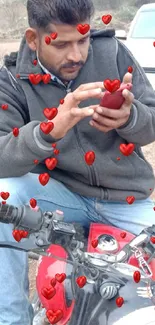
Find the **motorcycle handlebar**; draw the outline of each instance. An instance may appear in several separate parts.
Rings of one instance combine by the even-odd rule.
[[[27,205],[24,205],[19,207],[15,207],[11,205],[1,203],[0,206],[0,222],[9,224],[13,224],[16,228],[21,227],[25,229],[26,230],[27,229],[31,231],[38,231],[41,229],[44,219],[44,217],[42,211],[39,209],[36,211],[32,209]]]

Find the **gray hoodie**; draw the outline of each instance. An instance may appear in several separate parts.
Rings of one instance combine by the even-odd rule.
[[[92,30],[88,58],[78,76],[72,83],[69,90],[64,84],[51,80],[48,85],[41,82],[37,85],[32,85],[28,78],[29,74],[45,73],[38,63],[35,67],[33,61],[36,57],[36,53],[30,50],[24,36],[18,53],[13,53],[5,58],[5,63],[0,72],[0,105],[8,103],[8,110],[0,109],[0,178],[19,177],[29,172],[38,173],[48,172],[51,177],[63,183],[72,191],[84,196],[116,201],[125,201],[127,196],[133,195],[137,199],[145,199],[153,192],[155,181],[152,168],[142,154],[141,147],[155,141],[155,93],[144,72],[127,48],[115,38],[114,30]],[[58,107],[60,99],[64,98],[68,91],[73,91],[81,84],[109,79],[122,79],[129,66],[133,66],[133,93],[135,97],[128,122],[121,128],[105,133],[89,126],[90,117],[85,118],[69,131],[65,137],[57,141],[57,148],[61,151],[57,157],[58,165],[53,171],[49,171],[44,163],[46,157],[55,157],[51,144],[56,141],[49,135],[45,135],[40,129],[40,122],[46,120],[42,110],[46,107]],[[120,143],[131,143],[136,145],[134,152],[129,156],[122,155],[119,150]],[[89,166],[85,163],[84,156],[87,151],[94,151],[96,156],[94,164]],[[79,108],[99,103],[98,99],[89,99],[80,103]],[[19,137],[14,137],[11,130],[15,127],[19,128]],[[38,159],[40,163],[37,167],[34,163],[34,159]],[[16,74],[20,74],[20,78],[16,78]]]

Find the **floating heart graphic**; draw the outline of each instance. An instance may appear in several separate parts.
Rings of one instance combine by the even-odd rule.
[[[155,237],[152,236],[150,239],[150,240],[154,245],[155,243]]]
[[[34,60],[33,61],[33,65],[35,65],[36,66],[38,62],[36,59]]]
[[[56,148],[57,144],[58,143],[53,143],[52,146],[54,148]]]
[[[55,32],[56,33],[51,33],[50,37],[54,40],[57,38],[58,34]]]
[[[46,311],[46,316],[48,319],[50,323],[51,324],[55,324],[57,323],[62,319],[63,315],[63,311],[59,309],[57,311],[49,310]]]
[[[81,25],[83,24],[78,24],[77,26],[77,30],[83,35],[87,33],[89,31],[90,27],[90,25],[89,24]]]
[[[29,204],[30,202],[30,206],[33,208],[35,208],[37,204],[37,201],[33,198],[31,198]]]
[[[60,152],[60,150],[58,149],[56,149],[53,151],[55,155],[58,155]]]
[[[92,241],[91,244],[93,248],[96,248],[97,247],[99,242],[98,241],[97,239],[96,239]]]
[[[155,48],[155,42],[154,40],[153,45]]]
[[[127,235],[125,231],[124,231],[120,233],[120,237],[124,239],[126,236]]]
[[[131,66],[128,67],[128,72],[131,73],[133,72],[133,67]]]
[[[56,166],[58,162],[59,161],[55,158],[47,158],[45,161],[45,163],[47,167],[49,170],[53,170]]]
[[[41,291],[41,294],[48,300],[50,300],[56,293],[56,289],[53,287],[48,287],[50,288],[44,287],[43,287]]]
[[[6,201],[3,201],[0,203],[5,204],[6,204]]]
[[[27,237],[29,233],[28,231],[24,230],[20,230],[20,235],[21,233],[22,238],[27,238]]]
[[[9,192],[1,192],[0,195],[1,196],[3,200],[7,200],[9,198],[10,194]]]
[[[55,116],[56,118],[56,116],[58,113],[58,109],[54,107],[52,108],[45,108],[43,111],[43,112],[45,116],[48,120],[52,120]]]
[[[126,199],[126,200],[128,204],[132,204],[135,200],[135,197],[133,196],[128,196]]]
[[[2,104],[1,107],[3,110],[7,110],[8,108],[8,104]]]
[[[133,275],[133,278],[136,283],[139,283],[141,279],[141,275],[139,271],[135,271]]]
[[[40,124],[40,128],[42,131],[43,132],[46,134],[48,134],[53,130],[54,126],[53,122],[41,122]]]
[[[120,157],[117,157],[117,160],[120,161]]]
[[[90,151],[86,153],[84,159],[85,157],[85,161],[88,165],[92,165],[94,163],[95,159],[95,153],[92,151]]]
[[[60,104],[63,104],[64,103],[64,99],[60,99]]]
[[[51,75],[49,74],[45,74],[42,76],[42,80],[44,84],[48,84],[49,83],[51,79]]]
[[[155,211],[155,207],[153,207],[154,212]]]
[[[130,144],[120,144],[120,147],[119,148],[122,154],[126,156],[127,156],[131,155],[135,148],[135,145],[132,143],[128,143]]]
[[[81,276],[77,278],[76,281],[77,285],[81,288],[84,287],[85,283],[86,285],[87,279],[85,276]]]
[[[107,25],[108,24],[111,22],[112,18],[113,17],[109,14],[107,15],[103,15],[102,18],[103,23]]]
[[[42,173],[44,174],[40,174],[39,177],[39,181],[41,184],[41,185],[45,186],[48,182],[50,178],[50,177],[48,173]]]
[[[60,283],[62,283],[66,278],[66,274],[64,273],[60,273],[62,274],[57,273],[55,276],[55,279]]]
[[[45,38],[45,42],[48,46],[51,42],[51,38],[48,36],[46,36]]]
[[[19,129],[18,128],[14,128],[13,130],[13,134],[16,138],[19,134]]]
[[[39,74],[34,75],[36,74],[29,74],[29,80],[32,84],[36,85],[40,83],[42,79],[42,76]]]
[[[120,88],[121,82],[120,80],[116,79],[113,80],[107,79],[105,80],[104,81],[104,86],[106,89],[107,90],[112,93],[116,91]]]
[[[16,74],[16,78],[20,78],[20,74]]]
[[[119,308],[122,307],[123,303],[124,305],[124,301],[123,297],[117,297],[116,300],[116,304]]]
[[[18,229],[14,230],[13,229],[12,234],[13,236],[16,241],[19,242],[22,238],[22,233],[21,235],[20,230],[16,230]]]
[[[57,281],[56,280],[55,278],[52,278],[50,282],[50,284],[54,287],[55,286]]]
[[[38,158],[37,160],[36,158],[33,162],[35,163],[33,164],[38,164],[39,162]]]

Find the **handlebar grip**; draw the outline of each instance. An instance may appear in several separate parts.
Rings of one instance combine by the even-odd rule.
[[[44,219],[44,218],[43,214],[41,210],[35,211],[28,206],[29,205],[24,205],[19,207],[15,207],[11,205],[5,204],[6,205],[0,204],[0,222],[10,224],[8,223],[14,224],[15,227],[23,227],[24,229],[28,229],[33,231],[37,231],[41,229]]]
[[[16,221],[17,212],[17,208],[11,205],[5,204],[5,205],[1,203],[0,206],[0,222],[9,224],[10,223],[14,223],[15,219]]]

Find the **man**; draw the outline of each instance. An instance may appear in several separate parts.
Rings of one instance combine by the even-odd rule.
[[[38,206],[44,211],[63,210],[67,222],[79,222],[87,228],[91,222],[108,223],[137,234],[145,227],[153,224],[154,218],[153,204],[149,197],[154,188],[154,178],[152,169],[142,154],[141,147],[155,141],[155,94],[142,69],[125,46],[116,39],[113,31],[100,31],[90,30],[86,24],[90,25],[94,10],[91,0],[74,0],[74,8],[71,0],[28,0],[27,4],[29,24],[30,26],[26,31],[17,54],[6,58],[0,73],[0,147],[1,151],[0,162],[0,191],[10,193],[7,203],[17,206],[30,203],[31,198],[36,199]],[[26,253],[5,249],[0,249],[0,259],[1,263],[0,274],[0,325],[32,325],[33,311],[28,299],[28,262]],[[123,91],[124,103],[118,111],[98,106],[104,90],[103,81],[106,79],[118,79],[126,83],[133,82],[132,93],[126,90]],[[0,224],[0,241],[12,241],[12,226]],[[135,143],[135,149],[128,157],[120,153],[120,144]],[[95,154],[95,161],[91,165],[85,159],[85,154],[92,150]],[[52,120],[48,120],[47,113],[52,112],[46,108],[58,108],[58,113]],[[126,197],[133,197],[133,204],[127,204]],[[44,173],[49,173],[50,179],[44,180]],[[132,74],[127,72],[129,67],[133,68]],[[55,168],[49,167],[49,163],[55,163]],[[84,33],[78,30],[88,28]],[[52,80],[46,80],[49,73]],[[44,121],[55,124],[42,124]],[[57,160],[47,160],[47,158],[56,158]]]

